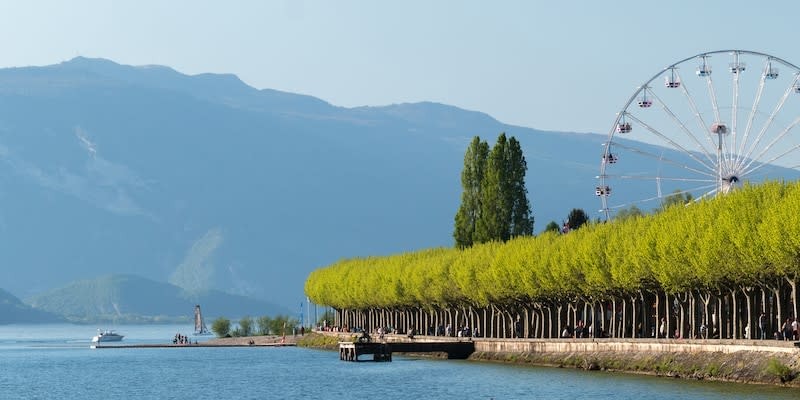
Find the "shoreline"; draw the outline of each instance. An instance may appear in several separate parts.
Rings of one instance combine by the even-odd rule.
[[[792,342],[779,341],[731,340],[617,339],[488,339],[478,338],[473,340],[476,350],[468,359],[469,361],[602,371],[687,379],[794,387],[800,387],[800,379],[795,379],[800,372],[800,352]],[[353,333],[315,332],[298,341],[298,346],[328,350],[338,349],[338,341],[351,341]],[[387,335],[386,341],[409,341],[402,335]],[[414,340],[423,341],[433,339],[458,340],[454,338],[417,336]],[[416,357],[443,358],[436,354],[412,354]]]
[[[200,343],[200,345],[206,344],[208,346],[261,346],[296,345],[300,335],[294,336],[290,335],[284,336],[270,335],[268,336],[253,336],[239,337],[217,338],[216,337]]]

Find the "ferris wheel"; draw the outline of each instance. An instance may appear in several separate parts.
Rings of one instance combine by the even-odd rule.
[[[729,192],[744,182],[756,183],[768,179],[800,177],[800,79],[800,68],[782,59],[763,53],[741,50],[721,50],[696,55],[667,66],[637,88],[617,114],[603,147],[599,174],[595,193],[601,200],[601,212],[609,220],[617,210],[635,206],[644,211],[660,206],[667,196],[679,195],[696,200]]]

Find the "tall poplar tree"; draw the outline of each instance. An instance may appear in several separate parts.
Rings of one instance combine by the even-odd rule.
[[[464,248],[475,244],[493,241],[506,241],[513,237],[533,234],[533,219],[530,214],[530,206],[524,180],[527,167],[519,142],[512,136],[509,140],[503,132],[498,138],[496,144],[490,149],[486,142],[481,142],[478,137],[474,138],[465,156],[465,165],[462,175],[462,185],[464,189],[462,196],[462,203],[457,214],[454,235],[457,247]]]
[[[475,136],[467,150],[464,159],[464,168],[461,175],[461,179],[463,190],[461,198],[461,204],[455,218],[455,228],[453,234],[457,248],[464,248],[472,246],[476,225],[481,209],[481,182],[483,181],[489,152],[489,147],[486,141],[481,141],[479,136]]]
[[[497,142],[490,152],[483,181],[481,183],[481,207],[479,217],[476,224],[476,229],[473,238],[474,243],[483,243],[491,241],[506,241],[510,237],[508,229],[511,214],[510,199],[510,193],[508,186],[508,171],[506,159],[506,151],[507,141],[504,133],[498,137]]]
[[[530,214],[530,204],[527,197],[527,191],[525,185],[525,176],[527,169],[527,165],[519,143],[513,135],[508,142],[507,150],[508,186],[510,193],[510,205],[511,209],[510,226],[510,237],[525,236],[532,235],[534,219]]]

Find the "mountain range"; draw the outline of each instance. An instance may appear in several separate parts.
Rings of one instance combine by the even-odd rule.
[[[208,321],[216,317],[224,317],[235,320],[240,317],[274,316],[287,313],[285,308],[247,297],[228,294],[217,290],[207,290],[191,292],[168,283],[158,282],[132,275],[112,274],[89,280],[76,281],[64,286],[25,300],[36,310],[59,316],[71,322],[80,323],[156,323],[184,321],[192,321],[195,304],[203,304],[204,315]]]
[[[539,229],[550,219],[563,218],[571,208],[596,204],[591,192],[597,156],[586,159],[586,165],[565,160],[559,153],[597,152],[600,135],[551,133],[503,124],[485,114],[434,103],[348,108],[336,107],[314,97],[249,87],[233,75],[204,74],[189,76],[161,66],[125,66],[104,59],[77,58],[55,66],[0,69],[0,261],[0,286],[24,299],[78,280],[91,279],[113,273],[135,275],[192,290],[216,289],[278,303],[295,311],[304,299],[302,288],[307,272],[345,257],[412,251],[421,248],[452,245],[452,226],[460,195],[460,173],[466,144],[477,134],[492,143],[501,131],[519,138],[529,163],[529,193]],[[547,202],[555,191],[571,201]]]
[[[48,310],[40,295],[72,284],[116,274],[170,285],[188,293],[216,290],[281,306],[295,312],[305,300],[303,285],[308,272],[343,258],[387,254],[453,245],[452,228],[461,193],[460,174],[467,145],[476,134],[492,145],[501,131],[520,140],[528,164],[527,185],[537,232],[550,221],[563,221],[572,208],[584,208],[594,217],[599,204],[594,193],[604,134],[548,132],[505,124],[483,113],[431,102],[350,108],[337,107],[315,97],[250,87],[231,74],[186,75],[164,66],[124,66],[108,60],[79,57],[56,65],[0,69],[0,287]],[[165,307],[179,299],[164,297],[156,305]]]

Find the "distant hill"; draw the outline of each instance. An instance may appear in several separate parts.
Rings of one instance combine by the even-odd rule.
[[[169,322],[181,320],[189,321],[193,316],[195,304],[201,304],[205,317],[223,316],[231,318],[268,315],[287,314],[288,310],[276,305],[253,299],[224,293],[216,290],[209,290],[201,292],[188,292],[174,285],[157,282],[136,276],[115,274],[92,280],[79,281],[28,299],[29,304],[38,309],[61,315],[72,322],[113,322],[118,323],[141,322]]]
[[[0,288],[0,324],[31,323],[44,323],[63,322],[63,318],[54,314],[33,308],[11,294]]]

